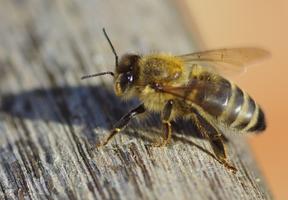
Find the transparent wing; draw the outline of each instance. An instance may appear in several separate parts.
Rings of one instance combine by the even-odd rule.
[[[182,59],[187,66],[192,66],[196,64],[205,67],[209,70],[217,73],[223,75],[233,75],[242,73],[246,71],[246,67],[260,60],[269,56],[270,54],[269,52],[263,49],[257,48],[251,48],[237,48],[223,49],[211,50],[199,52],[177,56]]]
[[[161,86],[161,92],[167,93],[178,97],[184,100],[190,101],[192,102],[199,101],[200,104],[204,104],[207,99],[213,103],[218,104],[218,101],[224,102],[223,105],[225,104],[226,99],[230,97],[231,87],[230,88],[230,83],[224,79],[213,80],[205,80],[191,79],[188,84],[181,86]],[[197,94],[194,92],[197,91]]]

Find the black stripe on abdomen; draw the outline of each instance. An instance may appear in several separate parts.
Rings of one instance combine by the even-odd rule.
[[[229,103],[229,104],[226,109],[227,115],[226,113],[225,122],[229,125],[231,125],[237,118],[239,113],[240,113],[244,100],[244,95],[241,89],[235,85],[235,87],[233,87],[231,100]]]
[[[259,109],[258,114],[255,120],[252,123],[254,124],[251,124],[249,129],[246,131],[251,132],[257,132],[264,131],[266,128],[266,124],[265,115],[262,109],[260,107]]]
[[[251,121],[253,116],[256,109],[256,104],[254,100],[247,94],[245,92],[244,97],[244,101],[242,105],[241,111],[238,114],[237,119],[233,122],[232,126],[235,128],[239,130],[242,130],[249,125],[250,121]]]

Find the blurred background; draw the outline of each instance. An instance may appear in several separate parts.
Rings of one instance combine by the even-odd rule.
[[[288,29],[287,25],[288,13],[288,0],[269,1],[257,0],[252,1],[246,0],[238,1],[232,0],[220,0],[216,1],[212,0],[180,0],[180,6],[183,11],[183,16],[191,32],[197,35],[200,40],[200,47],[207,49],[226,47],[253,46],[261,47],[270,51],[272,55],[272,57],[249,69],[245,75],[233,78],[234,81],[256,99],[263,108],[266,114],[268,127],[264,134],[258,135],[254,137],[249,137],[252,147],[255,153],[261,168],[269,184],[276,199],[287,199],[288,195],[287,187],[288,185],[288,161],[287,157],[288,149],[288,136],[286,127],[288,110],[288,60],[287,56],[288,48]]]

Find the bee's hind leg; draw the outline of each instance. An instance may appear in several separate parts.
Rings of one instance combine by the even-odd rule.
[[[165,105],[163,110],[161,114],[162,128],[162,129],[164,133],[164,138],[159,142],[153,143],[153,146],[156,147],[166,146],[171,140],[172,133],[171,122],[171,115],[173,107],[173,100],[169,100]]]
[[[105,146],[114,136],[125,128],[131,119],[135,117],[140,114],[144,113],[146,110],[143,104],[139,105],[139,106],[132,110],[121,118],[113,127],[113,128],[108,136],[105,140],[95,146],[98,147]]]
[[[215,135],[208,138],[215,154],[219,161],[220,162],[227,168],[233,171],[234,173],[237,172],[237,169],[228,162],[227,159],[226,150],[225,145],[223,139],[224,138],[222,134],[218,134],[220,135]]]
[[[227,157],[226,150],[224,142],[224,135],[198,112],[199,111],[195,110],[193,112],[194,114],[194,118],[195,124],[201,134],[207,139],[208,139],[214,152],[216,156],[218,161],[235,174],[238,170],[227,161]]]

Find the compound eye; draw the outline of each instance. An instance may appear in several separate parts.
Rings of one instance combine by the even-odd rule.
[[[133,82],[134,78],[132,74],[129,72],[122,74],[121,78],[120,79],[120,87],[122,88],[123,92],[129,84]]]
[[[123,83],[132,83],[134,79],[132,74],[130,73],[132,72],[126,72],[128,73],[124,73],[121,78],[121,83],[123,80]]]
[[[128,83],[132,83],[134,79],[133,80],[133,75],[129,72],[127,73],[126,74],[126,75]]]

